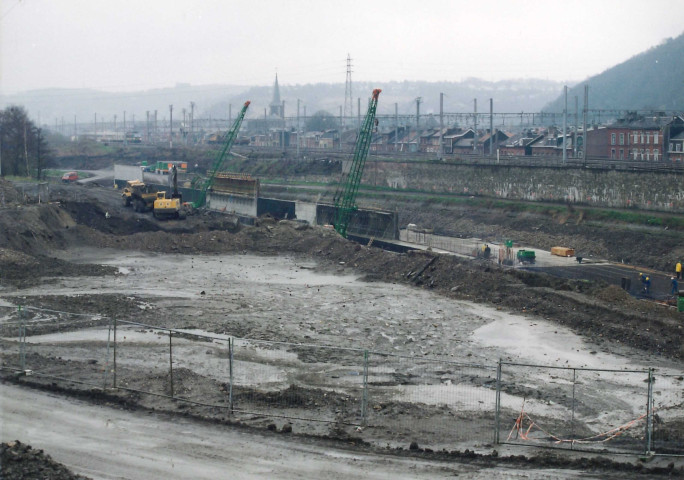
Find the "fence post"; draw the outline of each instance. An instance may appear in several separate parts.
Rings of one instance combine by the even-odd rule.
[[[116,389],[117,387],[117,320],[118,319],[114,318],[113,339],[113,388]]]
[[[109,365],[109,360],[110,342],[112,330],[112,320],[110,320],[108,327],[108,334],[106,350],[106,356],[104,364],[103,386],[103,390],[107,390],[107,384]]]
[[[571,429],[571,439],[570,446],[572,450],[574,447],[574,443],[575,433],[574,428],[575,406],[576,384],[576,369],[573,368],[573,375],[572,398],[572,406]]]
[[[502,365],[502,361],[500,357],[497,366],[496,386],[495,407],[495,437],[494,442],[498,445],[500,441],[500,419],[501,397],[501,383]]]
[[[172,332],[173,331],[169,330],[169,358],[170,380],[170,395],[173,399],[174,395],[173,371],[172,348]]]
[[[653,417],[652,404],[653,406],[653,369],[649,367],[648,374],[648,386],[647,395],[646,418],[645,454],[649,454],[652,450]]]
[[[367,421],[367,413],[368,391],[368,351],[364,349],[364,355],[363,378],[363,384],[361,412],[362,416],[362,424],[365,425]]]
[[[18,311],[20,319],[19,335],[20,355],[20,368],[23,373],[26,369],[25,361],[26,337],[25,316],[24,314],[26,310],[22,311],[22,307],[18,305]]]
[[[233,413],[233,363],[234,343],[233,345],[234,339],[230,336],[228,340],[229,350],[229,411],[232,416]]]

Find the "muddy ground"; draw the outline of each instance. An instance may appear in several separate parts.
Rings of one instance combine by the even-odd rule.
[[[2,476],[5,480],[34,479],[43,479],[48,478],[52,480],[86,480],[87,477],[75,474],[64,466],[55,461],[41,449],[33,449],[30,445],[22,444],[19,440],[0,444],[0,461]]]
[[[571,281],[517,269],[505,269],[486,263],[423,251],[402,255],[357,245],[340,238],[334,231],[293,222],[261,218],[256,227],[242,227],[230,216],[214,213],[193,215],[182,221],[156,222],[151,215],[134,213],[120,204],[117,192],[96,186],[63,185],[53,190],[53,204],[22,205],[10,184],[0,182],[6,203],[0,212],[0,296],[14,304],[24,296],[33,307],[127,318],[147,324],[186,328],[198,327],[197,321],[188,322],[187,312],[193,308],[182,295],[170,295],[150,309],[144,286],[138,296],[111,287],[127,280],[118,263],[111,261],[112,249],[135,259],[138,251],[151,253],[148,270],[153,269],[155,254],[168,264],[170,258],[178,258],[176,270],[186,271],[204,256],[246,255],[291,256],[298,274],[312,268],[317,275],[353,276],[369,285],[359,291],[396,284],[405,299],[415,295],[415,304],[444,303],[444,308],[463,308],[462,301],[532,321],[539,320],[574,333],[603,354],[639,359],[641,366],[654,362],[669,369],[681,368],[682,318],[674,309],[632,298],[619,288],[583,280]],[[277,314],[265,306],[254,320],[242,317],[200,325],[203,330],[262,340],[334,343],[338,335],[348,335],[344,328],[323,330],[314,323],[278,329],[262,321]],[[459,347],[450,340],[457,332],[438,331],[440,321],[430,323],[409,314],[405,332],[398,332],[403,344],[399,353],[451,356]],[[388,322],[385,335],[364,335],[359,346],[386,351],[397,346],[385,338],[396,327]],[[408,403],[378,402],[378,409],[389,421],[416,408]],[[149,408],[178,408],[162,401],[150,404],[136,396],[122,395],[119,401],[139,403]],[[493,353],[474,343],[463,350],[464,360]],[[534,395],[511,383],[504,391],[513,396]],[[214,386],[210,379],[193,379],[189,376],[184,380],[195,390],[204,382]],[[473,314],[474,328],[481,327],[493,319]],[[324,434],[348,439],[350,431],[343,429]],[[74,285],[84,288],[82,277],[93,291],[74,294]],[[165,307],[174,312],[185,306],[185,314],[159,315]],[[237,311],[254,299],[233,299]],[[343,410],[344,398],[335,398],[332,411]],[[81,327],[106,326],[104,321],[88,320]],[[184,412],[204,416],[211,412],[186,407]],[[102,249],[104,262],[92,257],[92,250]],[[50,359],[50,353],[38,349],[31,354]],[[258,420],[249,424],[268,427],[272,422]],[[547,241],[562,244],[563,239],[556,234]],[[439,421],[440,416],[433,412],[424,418]],[[49,333],[56,328],[46,325],[39,333]],[[343,325],[349,329],[363,331],[363,326]],[[408,443],[409,435],[393,440]],[[382,309],[377,309],[377,319],[384,319]],[[477,217],[466,221],[476,226]],[[448,314],[437,314],[438,318],[449,318]],[[377,433],[375,440],[388,438]],[[100,371],[93,365],[93,376]],[[497,345],[483,345],[494,350]],[[181,368],[178,379],[184,379]],[[311,296],[311,305],[318,305]]]
[[[23,205],[7,203],[0,217],[0,265],[3,281],[13,285],[27,285],[42,281],[41,276],[107,273],[107,268],[97,265],[77,265],[57,259],[51,251],[77,246],[85,246],[188,254],[253,253],[272,255],[287,253],[308,255],[325,265],[363,275],[367,281],[397,282],[429,289],[451,298],[483,302],[512,311],[538,315],[568,327],[596,342],[612,341],[637,348],[649,353],[676,359],[682,358],[682,319],[677,310],[634,299],[620,289],[589,281],[571,281],[514,269],[502,269],[493,265],[450,256],[438,256],[421,275],[415,275],[436,256],[427,251],[401,255],[355,244],[340,238],[334,231],[295,223],[261,219],[255,228],[239,228],[236,218],[218,213],[201,213],[180,221],[157,222],[151,215],[137,214],[123,207],[115,190],[93,186],[66,185],[53,189],[54,203],[39,205]],[[612,234],[607,239],[592,235],[584,241],[609,245],[615,241]],[[572,244],[578,243],[554,234],[547,243]],[[2,183],[8,200],[17,193],[6,183]],[[475,226],[477,218],[462,221]],[[472,228],[466,234],[482,232]]]

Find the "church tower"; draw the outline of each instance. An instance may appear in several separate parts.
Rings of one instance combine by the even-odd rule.
[[[281,102],[279,88],[277,72],[276,74],[275,81],[274,85],[273,98],[270,104],[270,115],[272,116],[283,117],[283,107]]]

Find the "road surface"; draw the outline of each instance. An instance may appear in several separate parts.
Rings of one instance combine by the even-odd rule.
[[[0,390],[0,440],[6,442],[16,439],[40,449],[75,472],[96,479],[215,479],[220,478],[243,479],[277,479],[308,478],[321,480],[343,478],[386,479],[432,479],[457,477],[471,479],[524,478],[528,479],[567,478],[603,478],[571,470],[544,469],[524,470],[514,465],[488,468],[480,465],[433,461],[357,451],[278,434],[262,434],[219,425],[209,425],[182,418],[172,418],[147,412],[132,412],[96,405],[50,393],[4,384]]]

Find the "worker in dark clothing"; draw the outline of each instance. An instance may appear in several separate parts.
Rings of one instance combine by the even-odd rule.
[[[642,273],[639,273],[639,279],[642,284],[643,288],[643,292],[646,294],[650,294],[650,286],[651,282],[650,277],[647,276]]]
[[[646,295],[649,295],[651,292],[651,281],[650,277],[646,276],[643,283],[644,283],[644,290]]]
[[[671,295],[677,295],[679,292],[678,285],[678,281],[675,277],[671,277]]]

